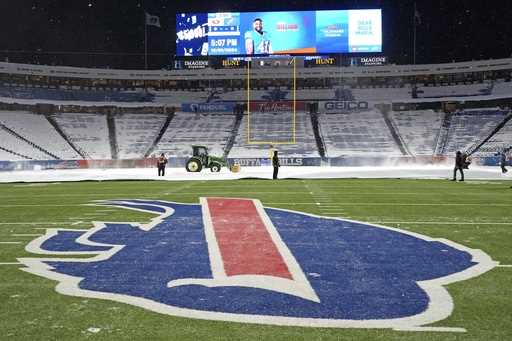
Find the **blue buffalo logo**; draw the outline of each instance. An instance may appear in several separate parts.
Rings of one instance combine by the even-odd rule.
[[[101,202],[97,204],[154,213],[155,217],[148,224],[112,222],[96,222],[91,230],[52,229],[26,246],[29,252],[47,255],[48,258],[20,258],[25,271],[58,281],[57,292],[68,295],[106,299],[127,303],[160,313],[195,318],[254,323],[302,326],[413,329],[447,318],[453,310],[453,302],[444,285],[477,276],[493,268],[497,263],[480,250],[473,250],[447,240],[439,240],[397,229],[341,219],[323,217],[281,209],[265,208],[257,199],[201,198],[199,204],[186,204],[149,200],[120,200]]]

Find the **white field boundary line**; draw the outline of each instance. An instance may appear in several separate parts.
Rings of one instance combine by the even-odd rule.
[[[512,265],[506,264],[499,264],[501,265],[497,265],[497,267],[508,268],[512,268]]]
[[[348,203],[344,203],[333,201],[329,201],[329,203],[334,203],[340,206],[469,206],[504,207],[508,207],[512,206],[512,204],[499,204],[465,203],[359,203],[361,202],[355,203],[354,202]],[[305,205],[303,206],[312,205],[317,205],[318,201],[313,203],[309,202],[272,202],[265,202],[265,204],[272,205]]]
[[[16,262],[0,262],[0,265],[23,265],[22,263]]]
[[[372,224],[422,224],[443,225],[512,225],[512,222],[433,222],[417,221],[419,222],[411,221],[373,221]]]
[[[14,241],[7,241],[9,242],[0,241],[0,244],[23,244],[22,242]]]

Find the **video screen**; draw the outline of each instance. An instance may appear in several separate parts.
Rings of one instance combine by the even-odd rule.
[[[363,53],[382,52],[382,18],[380,9],[365,10],[296,11],[290,12],[241,12],[219,13],[182,13],[176,15],[176,56],[239,56],[252,55],[334,53]]]

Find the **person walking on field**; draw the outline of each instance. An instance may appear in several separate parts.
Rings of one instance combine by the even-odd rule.
[[[165,168],[168,161],[163,152],[157,160],[158,176],[164,176],[165,174]]]
[[[457,151],[456,154],[454,171],[453,172],[453,177],[451,181],[456,181],[456,174],[457,170],[459,170],[461,177],[460,181],[464,181],[464,174],[463,170],[464,166],[464,161],[465,163],[464,157],[461,151]]]
[[[273,179],[278,179],[278,173],[280,165],[279,159],[278,156],[278,152],[279,151],[275,150],[272,158],[273,172]]]
[[[500,157],[500,166],[503,174],[507,173],[509,171],[506,168],[507,157],[506,156],[505,151],[502,151]]]

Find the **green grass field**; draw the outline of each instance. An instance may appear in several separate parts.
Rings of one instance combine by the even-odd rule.
[[[474,249],[481,249],[503,265],[512,265],[512,190],[510,181],[456,183],[440,180],[292,180],[270,181],[261,180],[168,182],[150,181],[128,181],[32,184],[0,184],[0,263],[16,263],[18,257],[38,257],[25,251],[25,245],[49,228],[91,228],[91,221],[148,221],[151,215],[134,211],[85,205],[100,199],[159,199],[187,203],[199,203],[199,197],[206,196],[249,198],[259,199],[267,207],[282,208],[331,217],[341,217],[414,231],[435,238],[445,238]],[[61,295],[55,291],[56,282],[21,271],[18,264],[1,264],[0,269],[0,340],[363,340],[512,340],[512,267],[497,267],[479,277],[450,285],[448,289],[454,300],[455,310],[449,318],[439,322],[435,326],[464,328],[468,332],[402,332],[385,329],[340,329],[283,327],[197,320],[163,315],[118,302]]]

